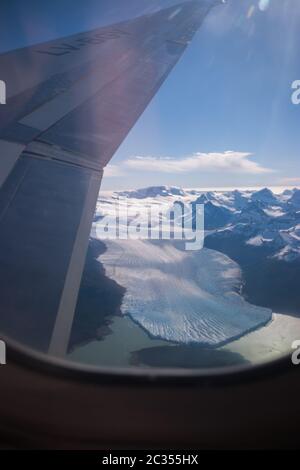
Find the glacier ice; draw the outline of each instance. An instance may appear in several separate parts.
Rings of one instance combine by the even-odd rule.
[[[223,254],[205,249],[198,252],[183,252],[172,241],[158,242],[135,240],[111,241],[105,241],[108,250],[100,257],[108,275],[127,289],[121,308],[122,314],[128,314],[152,336],[158,338],[180,343],[198,343],[208,346],[216,346],[233,340],[269,322],[272,318],[272,311],[251,305],[241,296],[242,276],[239,266]],[[299,188],[276,194],[266,188],[261,190],[209,191],[162,187],[154,187],[120,193],[103,194],[99,199],[94,226],[95,228],[102,213],[109,214],[112,209],[112,202],[120,196],[129,198],[134,208],[138,211],[141,205],[152,204],[164,208],[178,200],[187,203],[194,202],[197,198],[209,209],[212,203],[214,211],[205,210],[205,227],[212,227],[207,233],[207,238],[237,241],[245,246],[250,245],[256,250],[268,249],[265,256],[287,262],[298,262],[300,258],[300,233]],[[225,210],[229,220],[221,220]]]
[[[242,277],[239,266],[228,257],[216,251],[205,249],[194,252],[183,251],[171,241],[127,240],[104,241],[108,249],[99,258],[108,276],[127,289],[120,309],[123,314],[127,314],[153,337],[184,344],[197,343],[206,346],[217,346],[224,344],[266,324],[272,319],[272,311],[249,304],[241,295]]]

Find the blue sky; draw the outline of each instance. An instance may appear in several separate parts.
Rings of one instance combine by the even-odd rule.
[[[300,0],[228,0],[226,5],[222,5],[211,12],[192,44],[114,157],[103,181],[103,189],[119,189],[160,184],[178,185],[185,187],[198,187],[287,186],[300,185],[299,144],[300,108],[291,103],[291,83],[300,77],[300,28]],[[89,0],[74,2],[70,0],[53,0],[49,2],[12,0],[1,2],[3,27],[0,34],[2,51],[43,41],[132,17],[154,9],[178,3],[178,1],[136,0]]]

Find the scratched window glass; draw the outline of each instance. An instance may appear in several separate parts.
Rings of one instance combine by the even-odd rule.
[[[0,340],[29,354],[33,351],[45,359],[56,358],[71,366],[148,370],[219,369],[268,362],[290,354],[295,359],[300,338],[300,181],[298,124],[300,119],[300,61],[297,48],[300,25],[300,6],[295,0],[181,0],[176,0],[84,1],[72,5],[66,0],[39,3],[14,0],[1,6],[0,92]]]

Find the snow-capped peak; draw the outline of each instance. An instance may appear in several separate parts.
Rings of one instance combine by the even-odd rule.
[[[275,204],[278,202],[277,198],[270,189],[266,188],[256,191],[251,195],[251,200],[253,201],[257,201],[269,204]]]

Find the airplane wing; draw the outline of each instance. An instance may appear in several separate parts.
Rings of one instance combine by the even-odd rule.
[[[104,168],[181,56],[211,8],[220,0],[198,0],[184,3],[133,20],[0,55],[0,78],[7,83],[7,104],[0,107],[0,332],[7,337],[44,352],[59,355],[65,355],[73,321],[94,211]]]

